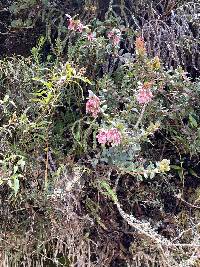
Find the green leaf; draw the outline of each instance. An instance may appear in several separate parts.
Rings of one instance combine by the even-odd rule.
[[[11,23],[11,27],[15,28],[23,26],[23,22],[22,19],[15,19],[17,20],[12,20]]]
[[[153,179],[155,176],[155,172],[151,172],[150,175],[150,179]]]
[[[48,92],[45,90],[40,90],[42,91],[38,91],[32,95],[38,96],[42,96],[46,94]]]
[[[171,168],[175,170],[183,170],[183,168],[177,165],[170,165]]]
[[[13,189],[15,193],[16,196],[19,190],[19,181],[17,176],[15,176],[13,183]]]
[[[45,103],[48,105],[51,101],[53,97],[52,93],[49,92],[46,98],[45,99]]]
[[[105,181],[101,181],[100,184],[101,187],[107,191],[107,195],[109,195],[115,203],[116,201],[117,203],[117,197],[115,193],[111,188],[109,184]]]
[[[13,169],[13,173],[16,174],[18,170],[18,166],[16,164]]]
[[[25,164],[26,162],[22,159],[21,158],[18,162],[19,167],[20,165],[22,172],[24,170]]]
[[[104,113],[108,107],[107,105],[103,105],[101,109],[102,112]]]
[[[7,103],[9,99],[9,95],[5,95],[3,101],[5,103]]]
[[[200,178],[200,175],[199,177],[193,169],[189,169],[189,173],[194,176],[198,178]]]
[[[66,78],[67,80],[71,80],[71,79],[73,75],[74,71],[70,64],[68,62],[66,65]]]
[[[198,125],[198,124],[194,117],[190,114],[189,116],[189,120],[192,127],[196,128]]]
[[[92,85],[92,83],[88,78],[80,76],[76,77],[84,82],[89,84]]]

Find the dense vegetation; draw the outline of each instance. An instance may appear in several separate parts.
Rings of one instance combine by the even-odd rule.
[[[129,0],[113,1],[78,1],[40,0],[12,1],[4,0],[0,5],[0,57],[0,261],[2,267],[23,266],[132,267],[173,267],[200,267],[200,165],[199,161],[200,145],[200,83],[199,78],[200,56],[200,4],[196,1],[133,1]]]

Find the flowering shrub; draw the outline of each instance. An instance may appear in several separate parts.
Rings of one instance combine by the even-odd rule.
[[[135,38],[135,54],[126,53],[122,54],[118,50],[120,43],[122,44],[125,40],[123,36],[123,27],[118,25],[112,25],[106,26],[102,23],[97,26],[91,25],[86,25],[82,27],[83,31],[78,31],[78,24],[83,25],[82,22],[67,15],[68,19],[68,29],[79,33],[74,39],[70,39],[71,46],[69,46],[69,59],[81,68],[84,67],[90,80],[96,79],[89,91],[89,98],[86,102],[86,113],[87,117],[75,124],[73,128],[73,134],[78,146],[82,147],[84,154],[90,147],[91,151],[95,146],[96,140],[105,146],[102,151],[102,159],[98,152],[94,160],[96,162],[109,160],[113,164],[113,158],[118,168],[127,166],[134,171],[138,156],[140,157],[142,143],[150,140],[156,130],[171,127],[171,118],[177,114],[170,102],[175,96],[176,100],[176,104],[182,108],[183,97],[189,105],[192,98],[187,93],[178,95],[181,90],[187,91],[187,88],[192,85],[190,80],[186,77],[182,69],[170,70],[166,70],[158,56],[150,58],[147,53],[146,46],[144,38],[140,36]],[[88,132],[94,131],[93,138],[94,145],[91,145],[91,137],[83,130],[88,123]],[[132,31],[126,34],[126,40],[132,37]],[[99,68],[102,68],[103,73],[98,77]],[[104,71],[110,64],[110,68],[104,74]],[[186,113],[187,108],[185,104],[184,109]],[[112,149],[112,147],[119,147],[120,144],[120,148]],[[179,120],[177,116],[175,120]]]

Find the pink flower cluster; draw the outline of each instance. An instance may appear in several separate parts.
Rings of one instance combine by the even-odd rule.
[[[118,146],[121,142],[122,138],[121,134],[118,129],[114,128],[113,128],[109,130],[102,129],[100,130],[97,136],[98,142],[101,144],[111,144],[113,146]]]
[[[72,31],[76,31],[82,33],[84,28],[84,25],[78,20],[71,19],[73,18],[69,15],[67,13],[66,16],[69,20],[68,29]]]
[[[91,42],[95,40],[95,33],[91,32],[90,31],[87,35],[88,42],[89,41]]]
[[[68,19],[68,29],[72,31],[76,31],[77,32],[82,33],[84,29],[87,29],[88,31],[88,27],[83,25],[79,20],[76,20],[72,19],[72,17],[68,14],[66,14],[66,16]],[[87,34],[86,32],[86,38],[89,40],[87,41],[93,42],[95,39],[96,34],[92,32],[88,32]]]
[[[113,29],[113,30],[109,32],[107,36],[108,36],[108,37],[112,42],[114,46],[118,46],[120,42],[121,38],[121,33],[119,29]]]
[[[151,88],[152,84],[150,81],[149,83],[145,83],[142,87],[140,87],[139,91],[136,97],[136,98],[140,105],[141,104],[145,104],[149,103],[152,99],[153,97],[153,93],[152,95]]]
[[[99,115],[97,114],[100,113],[100,99],[94,94],[93,94],[89,96],[89,99],[86,104],[86,112],[87,114],[90,113],[93,115],[91,116],[95,118]]]

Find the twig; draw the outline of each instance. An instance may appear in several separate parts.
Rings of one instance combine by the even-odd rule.
[[[176,198],[177,198],[187,205],[188,206],[192,208],[200,209],[200,206],[197,206],[190,203],[183,199],[180,194],[176,195],[175,194]]]
[[[144,104],[140,115],[136,124],[135,127],[137,129],[142,120],[146,107],[146,104]]]
[[[136,229],[136,230],[144,235],[150,239],[151,241],[159,246],[159,249],[161,246],[166,247],[176,247],[176,248],[180,247],[185,248],[185,247],[190,248],[200,248],[200,245],[192,243],[191,244],[185,243],[173,243],[169,240],[160,235],[153,230],[155,229],[152,229],[149,223],[142,222],[138,221],[135,217],[124,212],[120,206],[121,205],[117,202],[115,202],[115,203],[120,214],[125,221],[132,227]]]
[[[49,155],[49,147],[48,142],[47,140],[47,145],[46,150],[47,148],[46,157],[46,161],[45,176],[45,191],[47,189],[48,181],[48,169]]]

